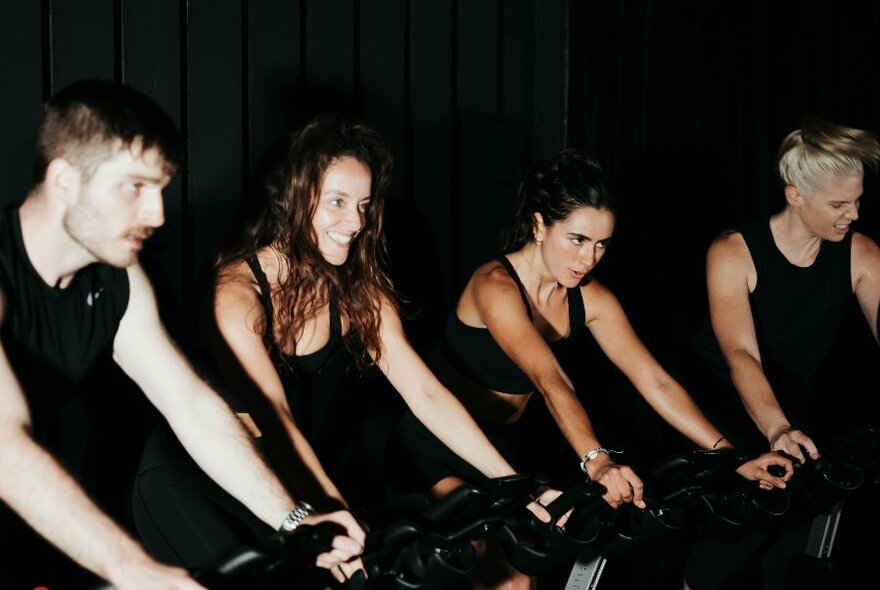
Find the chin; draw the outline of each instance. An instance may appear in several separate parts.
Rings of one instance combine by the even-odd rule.
[[[334,266],[342,266],[348,261],[348,256],[333,256],[324,254],[324,259],[330,264]]]

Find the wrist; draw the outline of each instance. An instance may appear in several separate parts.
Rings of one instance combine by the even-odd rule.
[[[282,535],[288,535],[294,532],[303,522],[307,517],[315,513],[316,509],[309,503],[302,501],[297,501],[291,511],[284,520],[278,529],[278,533]]]
[[[794,428],[790,424],[786,424],[780,427],[779,427],[772,431],[772,435],[768,437],[770,448],[772,450],[774,446],[781,436],[794,430]]]
[[[611,453],[620,453],[620,451],[611,450],[604,447],[597,447],[587,452],[580,461],[580,470],[587,476],[588,480],[593,480],[587,468],[587,464],[597,459],[600,455],[604,454],[610,462]]]

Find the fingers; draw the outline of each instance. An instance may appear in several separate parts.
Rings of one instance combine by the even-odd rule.
[[[647,506],[644,500],[644,485],[640,478],[631,471],[629,467],[626,467],[625,470],[629,471],[629,475],[627,479],[633,491],[632,502],[638,507],[643,509],[647,507]]]
[[[322,515],[325,520],[329,520],[338,523],[346,529],[348,537],[353,539],[363,546],[366,537],[366,533],[356,518],[349,512],[344,510],[334,512]]]
[[[544,505],[538,500],[533,500],[527,505],[527,509],[531,511],[540,521],[546,523],[551,521],[552,517],[546,509]]]
[[[555,500],[560,496],[562,492],[555,489],[550,488],[543,490],[537,499],[541,505],[545,506],[551,503]]]
[[[333,538],[330,551],[318,555],[315,563],[319,567],[332,570],[341,564],[348,562],[359,556],[363,551],[363,544],[352,538],[342,535],[338,535]]]
[[[557,527],[564,528],[572,513],[573,513],[573,509],[569,509],[565,514],[561,516],[559,520],[556,523]]]
[[[797,429],[793,429],[782,433],[776,437],[771,449],[783,453],[795,459],[801,464],[806,461],[807,456],[814,460],[819,458],[818,448],[809,436]]]
[[[643,483],[630,467],[626,466],[611,465],[601,473],[601,477],[597,480],[607,489],[602,498],[615,509],[624,503],[630,502],[643,509],[647,507],[643,497],[644,489]]]
[[[793,465],[792,460],[776,452],[769,451],[739,466],[735,471],[748,480],[757,481],[762,489],[785,488],[787,482],[793,474]]]
[[[540,520],[546,523],[552,521],[552,516],[545,507],[561,496],[562,492],[551,488],[547,488],[542,491],[538,497],[526,506]],[[563,528],[573,510],[569,510],[556,521],[556,526]]]
[[[788,481],[794,473],[794,467],[792,461],[787,458],[782,456],[777,453],[768,453],[769,457],[767,468],[771,465],[782,466],[785,472],[781,477],[784,481]]]
[[[343,562],[338,564],[333,568],[331,569],[331,573],[338,582],[344,582],[348,580],[358,571],[363,571],[366,577],[366,572],[360,559],[358,559],[351,562]]]

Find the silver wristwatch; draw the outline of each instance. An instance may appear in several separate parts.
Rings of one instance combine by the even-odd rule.
[[[278,533],[286,534],[290,534],[299,527],[304,519],[315,512],[315,508],[306,502],[302,501],[299,501],[295,503],[294,507],[282,523]]]

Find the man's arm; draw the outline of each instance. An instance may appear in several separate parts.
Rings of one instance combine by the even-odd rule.
[[[151,588],[194,590],[202,588],[182,570],[161,565],[148,556],[134,540],[97,507],[77,483],[55,458],[31,437],[31,418],[24,394],[0,343],[0,474],[0,497],[37,532],[81,565],[122,589]],[[0,323],[3,317],[3,304],[0,296]]]
[[[217,483],[273,529],[278,529],[294,505],[294,501],[253,444],[250,436],[223,399],[198,376],[172,341],[161,323],[150,283],[142,269],[135,265],[128,269],[131,293],[128,306],[114,342],[114,358],[119,365],[135,382],[166,419],[180,441],[199,466]],[[363,547],[364,533],[347,511],[328,515],[313,515],[303,521],[310,524],[329,519],[345,526],[349,537],[337,537],[333,544],[340,561],[344,561],[360,553]]]

